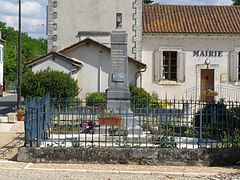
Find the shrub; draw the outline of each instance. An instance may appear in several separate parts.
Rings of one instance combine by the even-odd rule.
[[[239,119],[240,111],[240,107],[236,107],[228,108],[226,104],[225,104],[223,100],[221,100],[216,103],[217,102],[210,102],[205,105],[201,110],[203,112],[198,111],[195,115],[194,119],[195,127],[200,128],[200,118],[202,115],[202,125],[203,133],[206,133],[206,138],[218,138],[223,139],[226,133],[229,136],[233,135],[235,130],[238,130],[240,126],[240,117]]]
[[[54,71],[49,69],[47,70],[41,71],[37,73],[29,72],[25,73],[23,77],[21,91],[22,89],[22,95],[25,97],[41,97],[50,92],[51,96],[51,97],[56,98],[60,97],[65,98],[70,98],[75,97],[79,94],[79,89],[76,81],[69,76],[69,75],[62,72],[56,71]]]
[[[91,93],[87,95],[86,100],[87,102],[87,106],[98,106],[103,103],[104,105],[106,102],[106,93],[102,92],[93,92],[95,93]]]
[[[132,84],[129,85],[129,86],[131,94],[131,106],[134,108],[142,108],[149,107],[149,105],[151,101],[151,99],[152,99],[150,94],[145,90],[143,88],[139,88]]]

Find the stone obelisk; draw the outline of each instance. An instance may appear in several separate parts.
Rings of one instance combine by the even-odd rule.
[[[134,119],[133,112],[131,111],[130,96],[128,77],[128,63],[127,42],[128,38],[126,31],[119,29],[117,29],[112,32],[111,37],[111,60],[112,62],[110,78],[109,87],[107,91],[107,108],[115,111],[116,112],[121,112],[124,122],[123,120],[123,125],[126,129],[128,132],[128,134],[142,134],[142,129]]]
[[[112,62],[110,78],[109,87],[107,91],[107,108],[110,109],[114,109],[115,111],[122,110],[130,109],[130,95],[128,79],[128,63],[127,46],[128,36],[125,30],[117,29],[112,32],[111,37],[111,58]]]

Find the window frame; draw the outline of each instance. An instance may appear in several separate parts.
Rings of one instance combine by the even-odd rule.
[[[123,13],[116,13],[116,28],[122,28],[123,18]]]
[[[185,82],[185,61],[186,58],[184,54],[186,53],[183,51],[182,47],[172,46],[171,47],[167,46],[158,46],[158,48],[153,51],[154,56],[153,63],[152,71],[153,75],[152,82],[159,85],[179,85],[184,82]],[[179,57],[179,61],[184,61],[184,66],[182,66],[184,69],[179,71],[179,72],[183,71],[184,77],[180,79],[182,79],[183,80],[179,80],[178,73],[177,74],[178,70],[176,72],[177,80],[168,80],[163,78],[163,52],[166,51],[177,51],[177,62]],[[159,65],[159,70],[157,71],[159,75],[159,79],[156,79],[156,65],[158,66]],[[158,53],[158,57],[160,61],[158,62],[159,64],[156,64],[156,56],[156,52],[160,52]],[[178,66],[178,61],[177,64],[177,69],[179,65]]]

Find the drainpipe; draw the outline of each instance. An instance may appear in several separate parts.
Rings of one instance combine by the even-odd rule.
[[[142,73],[145,72],[146,72],[147,67],[143,68],[145,69],[141,69],[141,70],[136,72],[135,79],[135,84],[137,87],[137,80],[139,76],[140,78],[140,89],[142,86]]]
[[[99,51],[99,55],[98,70],[98,86],[97,89],[99,93],[101,90],[101,69],[102,63],[101,65],[102,59],[102,50]]]

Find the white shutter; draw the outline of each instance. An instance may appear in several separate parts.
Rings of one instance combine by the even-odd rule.
[[[185,80],[185,52],[179,51],[177,53],[177,81],[182,82],[186,81]]]
[[[159,81],[160,79],[160,75],[159,77],[160,73],[160,68],[159,70],[160,62],[160,54],[158,50],[156,50],[155,52],[154,50],[153,63],[154,61],[153,65],[153,69],[154,71],[153,76],[154,74],[153,80],[155,81]]]
[[[186,78],[186,53],[184,52],[182,52],[182,77],[181,82],[184,82]]]
[[[159,74],[160,79],[158,80],[162,80],[163,78],[163,69],[164,71],[163,66],[163,51],[159,51],[160,56],[159,57],[160,64],[159,68],[160,72],[159,70],[160,76]]]
[[[154,81],[160,81],[162,78],[162,73],[163,75],[162,69],[163,65],[161,64],[163,63],[162,60],[162,56],[163,56],[161,51],[157,50],[155,52],[154,50],[153,66],[154,74],[153,72],[154,76]]]
[[[232,52],[230,53],[229,70],[230,80],[231,82],[235,82],[238,81],[238,63],[237,52]]]

